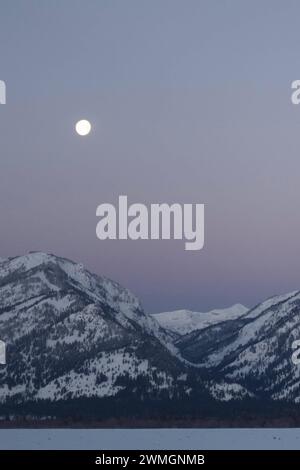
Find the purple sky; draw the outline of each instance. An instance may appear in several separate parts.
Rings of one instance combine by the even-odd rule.
[[[250,306],[271,295],[300,288],[299,250],[300,246],[300,107],[291,105],[291,81],[300,78],[300,5],[298,1],[240,1],[112,0],[2,1],[0,21],[0,78],[7,83],[7,105],[0,107],[0,257],[13,256],[32,250],[43,250],[83,262],[90,270],[117,280],[135,292],[149,311],[159,311],[186,307],[199,310],[240,302]],[[186,252],[182,241],[99,242],[96,237],[96,207],[103,202],[116,202],[119,194],[127,194],[130,202],[206,203],[206,238],[204,251]],[[82,139],[74,134],[74,123],[82,117],[91,120],[94,128],[90,137]]]

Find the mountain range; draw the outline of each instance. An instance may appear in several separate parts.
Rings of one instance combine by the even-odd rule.
[[[297,416],[300,397],[300,368],[291,361],[293,340],[300,339],[300,291],[295,291],[285,295],[275,296],[250,309],[238,304],[223,310],[218,309],[205,313],[191,312],[187,310],[148,315],[135,296],[116,282],[89,272],[84,266],[63,258],[39,252],[31,252],[24,256],[0,260],[0,339],[5,342],[7,363],[0,366],[0,418],[14,421],[26,415],[41,420],[46,418],[57,419],[100,420],[123,416],[162,419],[179,418],[183,419],[221,417],[228,420],[234,407],[239,416],[264,416],[267,408],[273,416],[285,407],[291,415]]]

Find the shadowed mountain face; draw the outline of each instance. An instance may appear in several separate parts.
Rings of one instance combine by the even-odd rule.
[[[109,398],[117,400],[125,398],[130,402],[164,399],[169,405],[175,398],[181,402],[187,401],[192,410],[197,408],[204,397],[220,402],[236,400],[242,403],[254,398],[263,402],[268,400],[298,403],[300,395],[300,368],[291,361],[293,340],[300,339],[300,293],[296,292],[272,298],[248,311],[240,306],[231,309],[226,317],[226,311],[214,311],[205,316],[204,323],[200,325],[196,317],[197,328],[186,334],[173,328],[164,329],[153,316],[146,314],[135,296],[115,282],[90,273],[81,265],[65,259],[42,253],[31,253],[25,256],[0,260],[0,339],[6,342],[7,364],[0,366],[0,403],[1,407],[34,403],[67,403],[80,399],[88,400]],[[167,323],[172,324],[172,313],[167,313]],[[187,315],[187,321],[194,320],[194,316]],[[191,321],[186,329],[191,329]],[[175,416],[178,408],[172,411]]]

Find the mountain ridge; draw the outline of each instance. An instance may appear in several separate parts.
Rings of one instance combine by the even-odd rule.
[[[214,309],[207,312],[197,312],[185,309],[168,312],[157,313],[152,315],[162,327],[168,330],[181,335],[187,334],[195,330],[200,330],[217,323],[227,320],[238,318],[244,315],[249,309],[241,304],[237,303],[229,307],[221,309]]]

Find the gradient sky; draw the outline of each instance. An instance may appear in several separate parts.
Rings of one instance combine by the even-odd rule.
[[[291,105],[291,81],[300,78],[300,1],[182,0],[47,0],[0,0],[0,78],[7,84],[7,105],[0,107],[0,257],[14,256],[33,250],[42,250],[83,262],[88,269],[115,279],[135,292],[149,311],[188,308],[202,310],[240,302],[250,306],[271,295],[300,288],[300,107]],[[186,252],[182,241],[99,241],[96,237],[96,207],[103,202],[116,203],[119,194],[127,194],[130,202],[206,203],[206,238],[204,251]],[[89,138],[80,138],[74,134],[74,123],[81,118],[89,118],[95,128]]]

